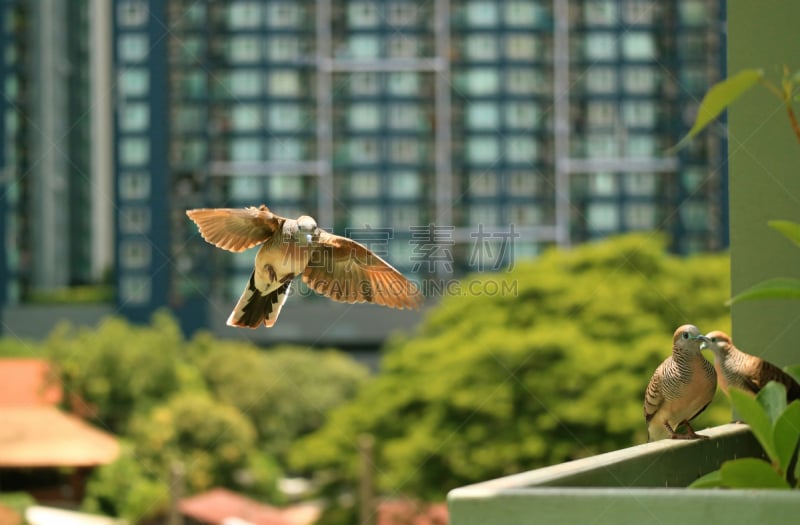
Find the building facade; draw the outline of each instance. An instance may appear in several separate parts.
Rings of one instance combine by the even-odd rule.
[[[251,272],[254,253],[230,254],[207,246],[183,211],[195,207],[239,207],[264,203],[283,216],[314,215],[322,227],[362,240],[416,280],[507,268],[516,259],[533,256],[549,245],[566,246],[624,231],[664,230],[679,254],[727,246],[727,197],[724,134],[717,127],[675,154],[666,151],[688,131],[701,96],[724,72],[724,3],[719,0],[503,0],[315,0],[235,0],[227,3],[202,0],[113,0],[110,10],[113,96],[114,254],[118,311],[140,321],[160,307],[173,308],[189,331],[206,326],[220,328]],[[298,313],[330,305],[301,292],[290,300]],[[280,337],[318,337],[292,321]],[[5,166],[22,164],[10,158],[7,129]]]

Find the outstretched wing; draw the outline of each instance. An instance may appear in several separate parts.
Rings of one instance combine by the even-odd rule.
[[[285,219],[272,213],[265,205],[258,208],[252,207],[236,209],[226,208],[194,209],[185,212],[197,225],[201,235],[206,241],[222,249],[234,252],[241,252],[267,241],[277,232],[281,231]]]
[[[423,297],[418,287],[385,261],[366,247],[356,241],[320,230],[310,254],[310,258],[302,279],[315,291],[337,301],[349,303],[368,302],[399,309],[414,309],[421,305]]]

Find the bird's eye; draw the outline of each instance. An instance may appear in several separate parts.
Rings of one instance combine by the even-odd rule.
[[[716,337],[712,337],[711,340],[712,343],[716,343],[717,342],[717,338]]]
[[[684,340],[685,339],[689,339],[690,335],[688,331],[687,332],[683,332],[682,336]]]

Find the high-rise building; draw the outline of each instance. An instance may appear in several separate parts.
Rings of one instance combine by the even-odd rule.
[[[715,128],[676,153],[667,150],[686,134],[703,93],[724,74],[722,0],[377,0],[173,0],[113,0],[108,16],[112,27],[113,142],[115,269],[119,312],[140,321],[162,306],[172,308],[189,331],[203,326],[219,330],[250,275],[254,253],[231,254],[207,246],[183,212],[186,208],[267,205],[283,216],[314,215],[322,227],[362,240],[420,283],[477,270],[500,269],[553,243],[565,246],[624,231],[657,229],[669,233],[672,250],[683,254],[727,246],[727,199],[724,134]],[[370,341],[407,317],[375,307],[356,310],[369,320],[348,322],[348,308],[301,294],[290,299],[276,328],[251,333],[257,337],[314,341],[322,336],[347,345]],[[26,150],[12,147],[16,135],[5,122],[5,165],[24,170]],[[19,34],[6,21],[4,48]],[[6,51],[5,83],[17,67]],[[59,52],[79,59],[80,49],[66,45]],[[7,0],[6,11],[26,4]],[[5,220],[25,221],[12,212]],[[68,230],[70,222],[53,219]]]

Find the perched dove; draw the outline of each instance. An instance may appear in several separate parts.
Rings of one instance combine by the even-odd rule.
[[[257,328],[262,324],[268,327],[274,326],[292,281],[299,274],[310,288],[335,300],[349,303],[370,302],[398,309],[417,308],[423,300],[419,290],[393,267],[360,243],[319,229],[315,220],[307,215],[294,220],[274,215],[265,205],[256,208],[232,209],[228,208],[187,210],[187,214],[197,225],[203,238],[217,247],[236,253],[260,245],[255,258],[255,268],[243,293],[227,321],[230,326]]]
[[[715,358],[715,366],[719,383],[724,392],[728,395],[729,387],[735,387],[750,393],[755,394],[770,381],[777,381],[786,387],[788,403],[800,397],[800,384],[789,375],[773,364],[758,357],[743,352],[734,346],[730,337],[723,331],[713,331],[705,335],[710,340],[702,344],[701,348],[708,348],[713,351]]]
[[[689,422],[702,412],[711,401],[716,391],[716,375],[713,365],[703,357],[700,347],[702,342],[707,340],[695,325],[683,325],[674,332],[673,338],[672,355],[666,359],[658,366],[647,387],[644,400],[644,414],[647,425],[649,441],[668,438],[677,439],[706,438],[695,433]],[[688,430],[688,434],[679,434],[675,432],[682,423]]]

